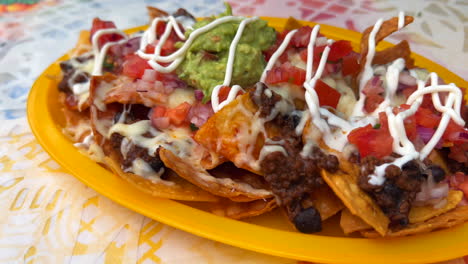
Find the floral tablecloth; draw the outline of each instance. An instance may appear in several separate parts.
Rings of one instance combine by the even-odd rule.
[[[223,2],[216,0],[161,0],[157,1],[95,0],[34,0],[12,1],[0,1],[0,110],[0,206],[0,263],[295,263],[297,261],[268,256],[240,249],[198,237],[154,221],[120,206],[87,187],[66,172],[44,152],[32,135],[25,117],[26,101],[29,89],[36,78],[46,67],[73,46],[80,30],[90,28],[91,19],[99,15],[102,19],[115,21],[119,28],[127,28],[148,23],[144,6],[153,5],[166,10],[173,10],[182,6],[197,16],[211,15],[223,10]],[[464,0],[295,0],[230,0],[234,13],[239,15],[290,16],[360,31],[372,24],[380,17],[391,17],[401,10],[418,18],[409,28],[393,36],[390,40],[410,39],[413,50],[435,61],[461,76],[468,76],[468,1]],[[462,258],[450,263],[464,263]]]

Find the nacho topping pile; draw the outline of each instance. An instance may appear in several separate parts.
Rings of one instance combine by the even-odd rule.
[[[376,47],[384,38],[410,24],[414,19],[401,13],[388,20],[381,19],[363,32],[359,50],[348,40],[330,39],[320,33],[320,26],[305,26],[290,17],[282,30],[273,29],[262,18],[233,16],[228,5],[224,13],[197,21],[188,11],[181,9],[172,14],[152,7],[148,7],[151,22],[145,31],[130,35],[116,28],[115,23],[94,18],[91,32],[83,32],[69,60],[61,62],[62,79],[58,86],[66,120],[64,131],[81,151],[143,191],[162,198],[204,202],[206,209],[218,215],[238,219],[255,216],[280,206],[299,232],[310,233],[322,231],[322,222],[335,215],[341,215],[340,224],[345,234],[359,232],[366,237],[411,235],[448,227],[468,221],[468,140],[466,95],[465,89],[443,81],[437,74],[418,67],[413,59],[407,40],[383,50]]]

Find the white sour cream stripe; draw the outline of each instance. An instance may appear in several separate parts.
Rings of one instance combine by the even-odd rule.
[[[402,29],[404,27],[405,19],[405,13],[402,11],[400,11],[398,15],[398,30]]]
[[[218,85],[213,89],[211,97],[213,111],[216,112],[218,111],[235,99],[236,96],[239,91],[245,91],[238,85],[234,85],[231,89],[226,100],[219,104],[219,92],[222,86],[230,86],[231,82],[236,50],[237,45],[241,38],[246,25],[249,23],[254,21],[258,19],[258,17],[255,17],[243,20],[239,25],[235,36],[232,41],[230,45],[228,58],[226,66],[225,76],[224,81],[222,85]]]
[[[457,88],[454,84],[446,85],[439,85],[437,75],[431,72],[431,85],[424,88],[424,81],[418,79],[418,89],[408,99],[406,104],[410,105],[410,109],[400,112],[396,116],[393,114],[392,107],[387,107],[386,112],[388,119],[388,125],[390,133],[393,139],[393,152],[403,156],[390,163],[386,163],[377,167],[372,175],[370,175],[369,182],[374,185],[382,185],[385,181],[385,168],[391,165],[395,165],[401,168],[405,163],[414,159],[424,160],[431,152],[441,139],[451,118],[453,120],[463,127],[465,123],[458,112],[456,111],[458,103],[457,101],[462,99],[461,90]],[[423,148],[418,152],[412,143],[407,137],[404,122],[406,118],[415,114],[421,104],[425,94],[432,94],[433,103],[436,108],[442,115],[439,125],[431,138]],[[444,105],[440,104],[439,92],[449,92]]]
[[[364,68],[364,72],[361,73],[361,78],[359,84],[359,99],[356,104],[353,111],[353,116],[364,116],[363,109],[364,104],[366,97],[364,93],[362,92],[365,85],[372,77],[373,75],[372,63],[375,53],[376,44],[375,41],[376,34],[378,33],[383,22],[383,19],[379,19],[374,26],[369,36],[368,43],[368,50],[366,56],[366,60]]]
[[[293,36],[297,31],[298,30],[292,30],[292,31],[288,33],[283,41],[276,51],[273,54],[267,64],[261,76],[260,81],[261,82],[265,82],[266,76],[267,76],[267,72],[272,69],[277,60],[282,54],[286,49]]]
[[[136,53],[141,57],[148,60],[149,65],[154,69],[160,72],[166,73],[174,71],[180,64],[183,60],[186,53],[195,39],[200,35],[210,30],[219,25],[227,22],[234,21],[244,20],[244,17],[226,16],[214,20],[208,24],[191,32],[188,38],[184,43],[182,47],[175,52],[167,56],[161,56],[160,54],[146,54],[140,50]],[[169,19],[168,23],[169,27],[178,27],[178,24]],[[157,44],[161,46],[164,45],[165,40],[161,39]],[[168,66],[163,66],[160,64],[161,62],[170,63]]]
[[[92,43],[94,58],[94,63],[93,74],[91,74],[95,76],[98,75],[102,75],[102,66],[108,49],[113,45],[120,44],[124,43],[128,41],[128,36],[123,32],[119,30],[115,29],[102,29],[95,32],[92,38]],[[107,42],[99,51],[99,49],[98,41],[101,36],[108,34],[118,34],[122,36],[123,38],[122,40],[111,42]]]

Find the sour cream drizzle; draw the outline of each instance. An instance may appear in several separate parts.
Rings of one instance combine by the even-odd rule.
[[[404,27],[405,17],[405,13],[402,11],[400,11],[398,17],[398,30],[402,29]]]
[[[286,49],[295,33],[298,31],[296,30],[292,30],[292,31],[288,33],[283,41],[276,51],[273,54],[267,64],[261,76],[260,81],[261,82],[265,82],[266,76],[267,76],[267,72],[272,69],[277,60],[282,54]]]
[[[365,61],[364,71],[362,74],[359,84],[359,99],[356,104],[354,108],[352,116],[364,116],[363,108],[366,97],[364,93],[362,92],[364,87],[368,81],[372,78],[373,74],[372,63],[375,53],[376,44],[375,41],[376,34],[378,33],[383,22],[383,19],[379,19],[374,26],[369,36],[368,43],[368,49],[366,57],[366,63]]]
[[[235,57],[236,48],[239,41],[247,24],[254,21],[258,19],[258,17],[253,17],[244,20],[240,23],[235,36],[233,40],[230,45],[228,59],[226,66],[225,78],[223,84],[215,86],[212,92],[211,99],[213,111],[216,112],[218,111],[235,99],[236,96],[239,91],[245,91],[238,85],[234,85],[231,89],[226,100],[219,104],[219,93],[220,89],[224,86],[230,86],[232,75]]]
[[[195,30],[189,35],[188,39],[184,42],[183,46],[173,53],[167,56],[162,56],[159,54],[160,50],[155,48],[155,54],[147,54],[140,50],[136,53],[143,59],[147,59],[149,64],[154,70],[165,73],[171,72],[175,70],[180,64],[183,60],[186,53],[195,39],[200,35],[210,30],[219,25],[227,22],[234,21],[244,20],[244,17],[227,16],[219,18],[202,27]],[[164,45],[165,41],[168,39],[163,37],[165,35],[169,36],[170,32],[169,28],[178,28],[178,25],[174,19],[168,19],[167,25],[166,27],[166,31],[163,35],[158,43],[158,47]],[[166,63],[171,63],[167,66],[163,66],[160,64],[161,62]],[[184,37],[181,39],[185,39],[185,35]]]
[[[94,66],[92,75],[95,76],[102,75],[102,66],[107,52],[110,47],[117,44],[122,44],[128,41],[128,36],[123,32],[119,30],[115,29],[102,29],[95,32],[92,38],[92,43],[94,58]],[[120,34],[123,38],[122,40],[111,42],[107,42],[100,50],[98,45],[98,41],[100,37],[107,34]]]

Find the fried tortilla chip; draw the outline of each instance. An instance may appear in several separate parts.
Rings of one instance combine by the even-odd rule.
[[[454,209],[457,205],[463,198],[463,192],[455,190],[450,190],[446,198],[440,202],[443,204],[438,204],[435,206],[431,205],[421,206],[416,206],[412,207],[409,213],[409,223],[417,223],[422,222],[442,214],[450,210]]]
[[[259,174],[259,170],[257,162],[259,153],[263,143],[263,133],[262,135],[263,124],[255,124],[259,119],[256,113],[257,109],[256,105],[251,101],[249,93],[238,97],[232,102],[213,115],[196,133],[194,139],[209,150],[217,152],[228,160],[232,161],[236,166],[253,172]]]
[[[244,202],[249,201],[268,198],[272,196],[272,194],[269,190],[261,189],[257,189],[244,182],[236,181],[228,177],[220,178],[215,177],[203,168],[199,163],[191,162],[186,159],[183,159],[177,156],[170,151],[165,149],[160,149],[160,155],[161,159],[167,167],[175,171],[178,175],[203,189],[208,191],[218,196],[225,197],[235,201],[240,201]]]
[[[411,56],[411,50],[409,45],[407,41],[403,40],[398,44],[382,51],[376,52],[376,53],[373,59],[372,64],[382,65],[390,63],[394,61],[399,58],[403,58],[406,62],[405,66],[409,69],[414,68],[414,60]]]
[[[170,15],[166,12],[162,10],[155,7],[149,6],[147,6],[147,8],[148,14],[151,20],[152,20],[158,17],[166,17]]]
[[[90,40],[90,31],[83,30],[82,32],[81,30],[79,35],[78,40],[75,46],[71,51],[69,55],[71,56],[69,57],[74,57],[79,56],[90,51],[91,51],[92,46]]]
[[[208,210],[212,212],[213,214],[234,219],[241,219],[250,217],[257,216],[270,211],[277,207],[276,201],[272,198],[268,199],[264,199],[256,200],[248,202],[235,202],[231,200],[227,199],[223,199],[218,202],[213,203],[209,203]]]
[[[60,92],[58,100],[60,105],[62,105],[61,110],[65,118],[65,122],[63,130],[64,134],[70,138],[74,142],[82,142],[86,136],[90,135],[92,131],[90,121],[89,112],[82,112],[74,111],[65,105],[66,95]]]
[[[468,206],[460,206],[443,214],[423,222],[416,223],[408,225],[405,229],[393,232],[391,231],[386,234],[386,237],[398,237],[418,234],[427,233],[436,230],[448,228],[458,225],[462,224],[468,220]],[[361,231],[361,235],[368,238],[378,238],[382,235],[373,230],[364,230],[366,231]]]
[[[354,166],[344,159],[340,159],[340,170],[335,173],[331,173],[324,170],[322,175],[325,181],[350,211],[353,214],[358,216],[368,224],[374,228],[377,232],[383,236],[387,233],[389,222],[390,222],[388,218],[382,211],[378,205],[373,201],[371,197],[362,190],[358,185],[358,179],[359,173],[358,168]]]
[[[375,40],[375,45],[377,46],[379,42],[386,38],[388,36],[397,31],[398,31],[398,25],[399,17],[394,17],[390,19],[383,22],[379,30],[376,35]],[[371,26],[366,29],[363,33],[361,39],[360,45],[361,53],[360,65],[362,70],[364,66],[366,61],[366,57],[368,50],[368,42],[369,36],[375,26]],[[405,26],[413,22],[414,18],[410,16],[404,16],[404,26]]]
[[[292,17],[289,17],[287,20],[283,30],[290,31],[300,28],[303,26],[301,22],[298,20]]]
[[[118,159],[114,157],[106,157],[105,162],[115,174],[129,182],[143,192],[148,193],[156,197],[188,201],[211,201],[213,202],[218,200],[218,198],[181,178],[177,174],[171,170],[166,170],[164,176],[165,180],[161,180],[153,181],[131,173],[125,173],[117,162]]]
[[[454,209],[463,197],[463,193],[461,191],[451,190],[448,194],[447,198],[441,202],[446,202],[442,207],[436,208],[432,205],[422,206],[416,206],[412,207],[409,213],[409,220],[411,224],[423,222],[437,216]],[[372,228],[370,226],[357,216],[353,215],[348,209],[342,211],[340,225],[346,235],[354,232],[366,230]]]
[[[116,113],[121,110],[123,106],[116,104],[107,105],[104,100],[108,91],[112,89],[118,79],[113,74],[106,74],[102,76],[94,76],[91,81],[90,90],[90,97],[91,124],[94,136],[94,140],[102,149],[104,157],[103,160],[106,166],[117,175],[126,180],[144,192],[148,193],[156,197],[190,201],[215,201],[219,198],[199,188],[187,181],[181,178],[171,170],[167,170],[162,176],[165,180],[156,177],[152,179],[148,179],[138,175],[124,172],[121,167],[121,154],[117,150],[113,148],[111,142],[107,137],[109,129],[113,124]]]
[[[345,234],[350,234],[354,232],[359,231],[366,230],[371,228],[371,226],[369,225],[360,218],[357,216],[352,214],[348,209],[344,209],[341,214],[340,223],[340,225]]]
[[[344,204],[341,201],[333,192],[328,186],[322,186],[318,188],[311,193],[311,197],[313,202],[313,206],[319,211],[322,221],[327,219],[336,214],[344,208],[345,208]]]

